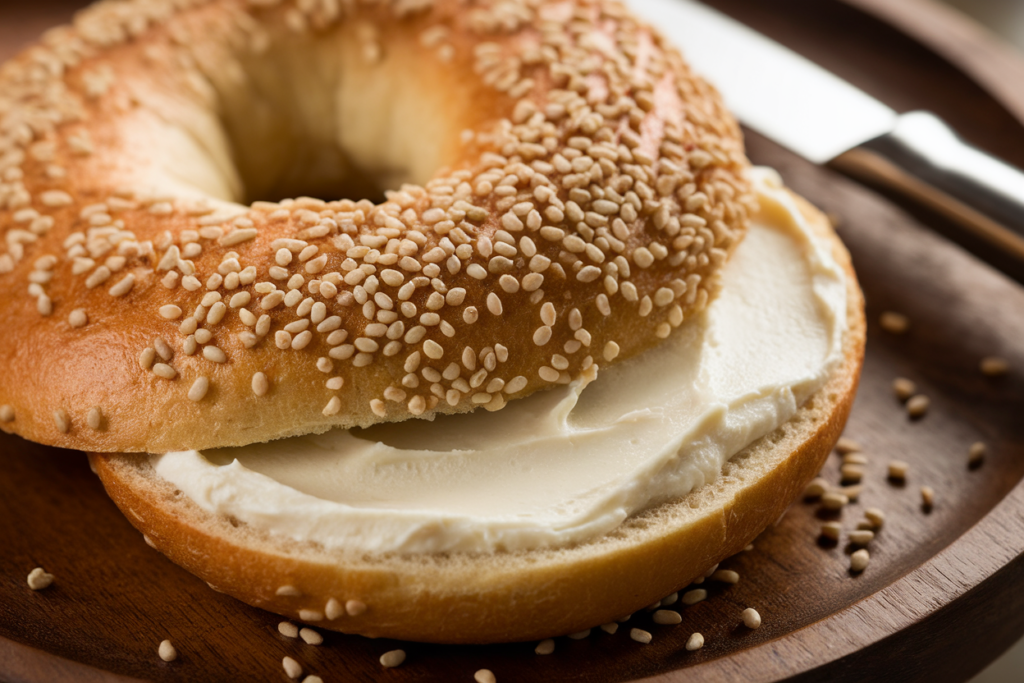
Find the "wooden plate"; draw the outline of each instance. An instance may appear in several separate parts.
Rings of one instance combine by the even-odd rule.
[[[488,647],[426,646],[327,634],[324,645],[315,648],[277,635],[278,618],[218,594],[147,547],[105,496],[81,454],[45,448],[11,437],[0,438],[4,472],[0,486],[0,678],[11,681],[117,681],[132,678],[165,681],[285,680],[280,660],[288,654],[326,681],[472,681],[475,670],[489,667],[501,681],[708,681],[965,679],[986,665],[1024,631],[1024,592],[1012,589],[1024,571],[1024,290],[934,233],[888,200],[750,135],[750,154],[756,162],[776,166],[794,188],[839,217],[867,296],[871,330],[861,390],[847,432],[865,445],[870,458],[864,494],[842,514],[843,528],[852,529],[868,505],[886,511],[886,525],[871,547],[872,563],[862,575],[849,574],[849,547],[818,544],[819,516],[814,506],[800,503],[756,541],[754,549],[724,563],[743,577],[737,586],[709,585],[709,600],[684,609],[681,626],[657,626],[642,612],[612,636],[598,631],[584,640],[558,639],[555,655],[536,656],[531,643]],[[1024,130],[1011,110],[964,73],[890,26],[846,4],[809,0],[721,0],[715,4],[794,47],[902,110],[925,108],[936,111],[976,143],[1024,167]],[[986,38],[961,24],[922,0],[914,0],[919,32],[941,48],[955,34],[958,44],[948,54],[972,54],[963,41],[976,40],[978,50],[990,48]],[[10,51],[30,24],[32,33],[54,19],[45,5],[19,4],[18,14],[3,21],[0,50]],[[889,387],[895,376],[910,377],[932,401],[924,419],[909,421]],[[883,310],[903,311],[913,323],[905,336],[886,334],[874,323]],[[980,358],[994,353],[1008,358],[1015,369],[1009,376],[990,380],[977,371]],[[978,81],[994,84],[1011,72],[1010,62],[965,63]],[[54,586],[37,594],[26,588],[25,575],[39,565],[57,576]],[[903,487],[886,482],[886,465],[891,458],[910,462],[910,476]],[[980,470],[967,469],[967,447],[978,439],[989,443],[990,454]],[[398,646],[410,654],[402,668],[384,671],[377,662],[379,655]],[[759,609],[765,624],[754,632],[741,627],[739,612],[748,605]],[[156,657],[157,644],[166,637],[177,645],[181,658],[167,665]],[[651,630],[655,640],[645,647],[628,638],[632,626]],[[694,630],[705,634],[705,648],[687,653],[683,644]],[[937,500],[931,512],[921,509],[920,486],[933,487]],[[837,480],[838,457],[826,465],[825,476]],[[878,10],[887,4],[873,0],[849,0]]]

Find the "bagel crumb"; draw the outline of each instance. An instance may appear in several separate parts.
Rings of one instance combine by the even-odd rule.
[[[296,625],[289,622],[280,622],[278,625],[278,630],[281,635],[290,638],[297,638],[299,635],[299,629]]]
[[[761,617],[758,611],[751,607],[749,607],[742,611],[742,620],[745,626],[750,629],[755,629],[759,628],[762,622]]]
[[[630,638],[635,641],[644,644],[649,644],[652,640],[652,635],[650,632],[637,628],[633,628],[630,632]]]
[[[841,526],[839,522],[832,521],[823,523],[820,532],[821,536],[832,541],[838,541],[841,533]]]
[[[841,455],[853,452],[858,452],[863,451],[861,444],[856,440],[846,437],[840,437],[835,446],[835,450]]]
[[[567,637],[573,640],[581,640],[587,638],[591,633],[591,629],[587,629],[582,631],[572,633],[567,635]]]
[[[968,464],[973,468],[981,465],[987,453],[987,445],[983,442],[975,442],[970,446],[968,454]]]
[[[600,626],[601,630],[608,634],[613,635],[618,631],[619,624],[615,622],[610,622]]]
[[[850,542],[855,545],[863,546],[867,545],[873,540],[875,535],[873,531],[869,530],[858,530],[850,532],[849,536]]]
[[[535,648],[535,654],[540,655],[548,655],[553,653],[555,649],[555,641],[552,639],[545,639],[539,643]]]
[[[682,619],[681,615],[677,612],[672,610],[657,610],[652,617],[653,622],[660,625],[672,625],[681,623]]]
[[[877,508],[874,507],[868,508],[864,511],[865,518],[877,529],[881,528],[884,524],[885,516],[884,512]]]
[[[297,679],[303,674],[303,668],[296,660],[288,656],[285,656],[282,661],[283,668],[287,676],[292,679]]]
[[[55,576],[48,573],[41,568],[37,567],[32,570],[28,575],[27,582],[31,590],[35,591],[44,590],[53,584]]]
[[[840,510],[851,501],[849,499],[845,494],[834,491],[830,491],[821,497],[821,505],[823,509],[834,511]]]
[[[740,577],[736,571],[731,570],[717,570],[710,578],[716,581],[729,584],[738,584]]]
[[[869,564],[870,556],[866,549],[861,549],[852,553],[850,563],[851,572],[852,571],[856,573],[863,572]]]
[[[379,659],[381,665],[386,668],[394,668],[403,664],[406,659],[406,651],[398,649],[385,652]]]
[[[892,386],[895,396],[901,401],[906,401],[917,392],[917,386],[912,380],[898,376],[893,382]]]
[[[886,311],[881,314],[879,321],[881,328],[890,334],[899,335],[905,334],[911,325],[908,317],[900,313],[890,311]]]
[[[299,633],[300,637],[306,644],[316,646],[320,645],[325,641],[319,632],[309,628],[302,628]]]
[[[981,360],[979,366],[981,372],[988,377],[996,377],[1004,375],[1008,373],[1010,368],[1009,362],[1004,358],[996,356],[988,356]]]
[[[888,475],[889,479],[897,481],[904,481],[906,478],[909,470],[909,466],[906,462],[900,461],[891,461],[888,466]]]
[[[177,650],[169,640],[163,640],[159,645],[158,650],[158,654],[161,660],[165,662],[171,662],[177,659],[178,655]]]
[[[707,591],[704,589],[696,589],[685,592],[681,597],[681,601],[683,604],[688,606],[696,604],[706,599],[707,595]]]
[[[694,632],[688,639],[685,645],[685,649],[688,651],[695,651],[701,649],[704,645],[705,641],[703,635],[698,632]]]
[[[496,677],[494,673],[487,669],[479,669],[474,675],[474,680],[478,683],[496,683]]]
[[[365,613],[368,609],[366,604],[358,600],[353,599],[347,601],[345,605],[345,610],[349,616],[359,616]]]
[[[927,486],[922,486],[920,491],[922,500],[922,504],[925,509],[929,510],[933,507],[934,501],[934,491],[931,487],[926,485]]]
[[[922,394],[916,394],[909,399],[906,404],[906,408],[908,415],[912,418],[919,418],[924,416],[928,411],[930,404],[930,399],[926,396]]]
[[[813,500],[819,498],[830,489],[830,485],[825,479],[818,477],[811,481],[804,490],[804,498],[808,500]]]

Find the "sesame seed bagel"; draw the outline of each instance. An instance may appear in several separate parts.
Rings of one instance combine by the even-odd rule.
[[[570,547],[488,554],[372,555],[327,551],[313,544],[284,540],[232,519],[207,513],[155,473],[149,461],[136,456],[92,454],[91,462],[113,500],[154,547],[216,588],[244,602],[329,629],[372,636],[445,643],[483,643],[539,639],[581,631],[627,615],[685,586],[721,560],[741,550],[770,524],[775,522],[818,471],[840,435],[851,408],[858,381],[865,342],[863,302],[847,253],[821,214],[801,200],[800,207],[818,233],[832,243],[834,256],[847,272],[847,332],[843,340],[843,361],[789,421],[727,461],[719,478],[682,498],[635,515],[606,536]]]
[[[744,233],[752,204],[740,132],[713,89],[691,73],[678,53],[619,4],[605,0],[462,2],[455,0],[336,1],[240,0],[130,0],[98,3],[0,69],[0,317],[7,329],[0,337],[0,428],[44,444],[104,452],[150,452],[241,445],[287,436],[484,407],[491,410],[539,389],[570,381],[596,361],[606,365],[656,345],[715,295],[720,268]],[[364,200],[280,199],[302,193]]]

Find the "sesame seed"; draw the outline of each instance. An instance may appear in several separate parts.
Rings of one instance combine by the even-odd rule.
[[[66,435],[71,429],[71,422],[68,413],[62,409],[58,409],[53,412],[53,415],[55,425],[59,432]]]
[[[918,394],[911,397],[906,404],[906,408],[908,415],[912,418],[920,418],[926,414],[930,405],[930,399],[926,396],[922,394]]]
[[[0,422],[7,423],[12,422],[15,418],[15,414],[14,410],[12,406],[8,404],[3,404],[5,405],[0,405]]]
[[[831,488],[830,487],[828,482],[822,478],[818,477],[811,481],[804,490],[804,498],[809,500],[818,499]]]
[[[367,605],[359,600],[352,599],[347,601],[345,605],[346,612],[350,616],[359,616],[367,611]]]
[[[877,508],[872,507],[865,510],[864,513],[866,519],[872,524],[873,528],[880,528],[884,525],[885,515],[883,511]]]
[[[200,376],[193,383],[187,394],[189,399],[195,402],[201,401],[206,395],[209,389],[210,383],[207,377]]]
[[[501,300],[495,293],[491,292],[487,297],[486,302],[488,310],[494,315],[498,316],[502,315],[503,309]]]
[[[982,463],[987,453],[987,447],[985,443],[981,442],[975,442],[970,446],[968,454],[968,462],[971,467],[977,467]]]
[[[832,541],[838,541],[841,531],[840,523],[833,521],[823,523],[820,532],[821,537],[825,538]]]
[[[336,620],[345,614],[344,606],[335,598],[330,598],[325,607],[325,614],[328,620]]]
[[[406,659],[406,652],[400,649],[388,651],[382,655],[379,660],[382,666],[386,668],[394,668],[400,666]]]
[[[610,635],[614,635],[617,631],[619,626],[618,623],[612,622],[601,625],[601,630]]]
[[[652,639],[652,635],[650,632],[637,628],[633,628],[630,632],[630,638],[635,641],[644,644],[649,644]]]
[[[861,549],[852,553],[850,563],[851,571],[856,573],[863,572],[868,565],[870,558],[869,552],[865,549]]]
[[[303,594],[295,586],[289,585],[283,585],[278,588],[275,593],[277,596],[286,597],[299,597]]]
[[[910,379],[899,377],[894,380],[892,386],[894,393],[900,401],[906,401],[917,392],[916,384]]]
[[[685,649],[688,651],[695,651],[701,649],[704,645],[704,638],[702,634],[698,632],[694,632],[688,639],[685,645]]]
[[[842,455],[853,452],[859,452],[864,450],[860,443],[852,439],[846,437],[842,437],[836,442],[835,450]]]
[[[167,320],[174,320],[179,318],[182,314],[181,308],[172,304],[160,306],[159,313],[161,317]]]
[[[821,496],[821,507],[827,510],[836,511],[841,510],[841,509],[850,502],[848,496],[838,492],[830,491]]]
[[[888,465],[888,477],[894,480],[901,481],[905,480],[910,466],[905,462],[901,461],[891,461]]]
[[[748,607],[741,613],[742,620],[745,626],[750,629],[755,629],[759,628],[762,622],[760,615],[756,609]]]
[[[289,622],[280,622],[278,625],[278,630],[281,635],[290,638],[297,638],[299,634],[299,629],[296,625]]]
[[[892,334],[899,335],[906,333],[910,325],[909,320],[905,315],[891,311],[886,311],[880,315],[879,322],[883,330]]]
[[[535,654],[540,655],[548,655],[553,653],[555,649],[555,641],[552,639],[545,639],[539,643],[535,648]]]
[[[317,610],[305,609],[299,609],[299,619],[308,622],[313,622],[322,621],[324,617],[323,613]]]
[[[169,640],[164,640],[159,644],[158,651],[158,655],[163,662],[171,662],[177,659],[178,655],[177,650]]]
[[[869,463],[867,457],[861,453],[849,453],[843,456],[843,465],[856,465],[865,466]]]
[[[304,678],[302,683],[323,683],[323,679],[320,677],[315,675],[311,675]]]
[[[581,640],[589,637],[591,633],[591,629],[587,629],[582,631],[571,633],[567,637],[573,640]]]
[[[34,591],[43,590],[51,586],[54,581],[54,576],[41,568],[37,567],[32,570],[28,575],[27,579],[27,583],[30,589]]]
[[[862,480],[864,473],[864,466],[857,464],[850,463],[844,464],[840,468],[842,483],[857,483]]]
[[[682,603],[688,606],[696,604],[706,599],[707,597],[707,591],[704,589],[695,589],[686,592],[680,598]]]
[[[709,578],[712,580],[730,584],[735,584],[739,582],[740,577],[738,573],[732,570],[716,570]]]
[[[922,504],[925,509],[930,509],[933,507],[935,494],[933,489],[929,486],[922,486],[920,492],[921,492]]]
[[[266,376],[263,372],[258,372],[253,375],[251,384],[253,392],[256,396],[265,396],[269,389],[269,382]]]
[[[98,406],[94,406],[89,412],[87,416],[87,423],[89,427],[95,431],[99,431],[103,425],[104,417],[102,409]]]
[[[302,674],[303,670],[300,664],[291,657],[285,656],[282,661],[283,668],[287,676],[292,679],[298,679]]]
[[[849,536],[850,542],[855,545],[867,545],[873,540],[875,535],[873,531],[869,530],[857,530],[850,532]]]
[[[79,308],[71,311],[68,318],[69,325],[76,329],[81,328],[88,324],[88,315],[84,309]]]
[[[317,646],[323,644],[323,638],[321,634],[310,628],[302,628],[299,633],[300,637],[307,644]]]
[[[110,288],[107,292],[114,297],[120,297],[126,295],[133,287],[135,283],[135,278],[133,274],[128,274],[121,280]]]
[[[657,610],[652,617],[654,623],[661,625],[672,625],[681,623],[682,619],[681,615],[677,612],[672,610]]]
[[[219,363],[223,363],[227,362],[226,354],[219,348],[215,346],[205,346],[203,349],[203,354],[204,358],[212,362]]]
[[[496,683],[497,679],[494,673],[487,669],[481,669],[474,673],[474,679],[476,683]]]
[[[982,359],[979,365],[980,371],[985,375],[991,377],[996,377],[1004,375],[1008,373],[1010,368],[1009,362],[1005,359],[997,356],[990,356]]]

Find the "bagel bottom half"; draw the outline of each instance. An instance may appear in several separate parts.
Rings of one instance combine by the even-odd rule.
[[[847,326],[842,359],[826,382],[789,421],[741,451],[725,465],[720,477],[687,495],[629,518],[612,533],[572,547],[486,554],[372,555],[330,552],[314,544],[285,541],[233,520],[207,513],[155,473],[147,457],[123,454],[90,454],[91,462],[111,498],[154,547],[213,587],[244,602],[327,629],[369,636],[442,643],[491,643],[539,639],[581,631],[627,615],[689,584],[713,565],[741,550],[780,516],[820,469],[846,424],[858,383],[866,337],[862,298],[848,254],[822,214],[799,197],[798,206],[820,237],[831,243],[834,257],[847,272]]]

